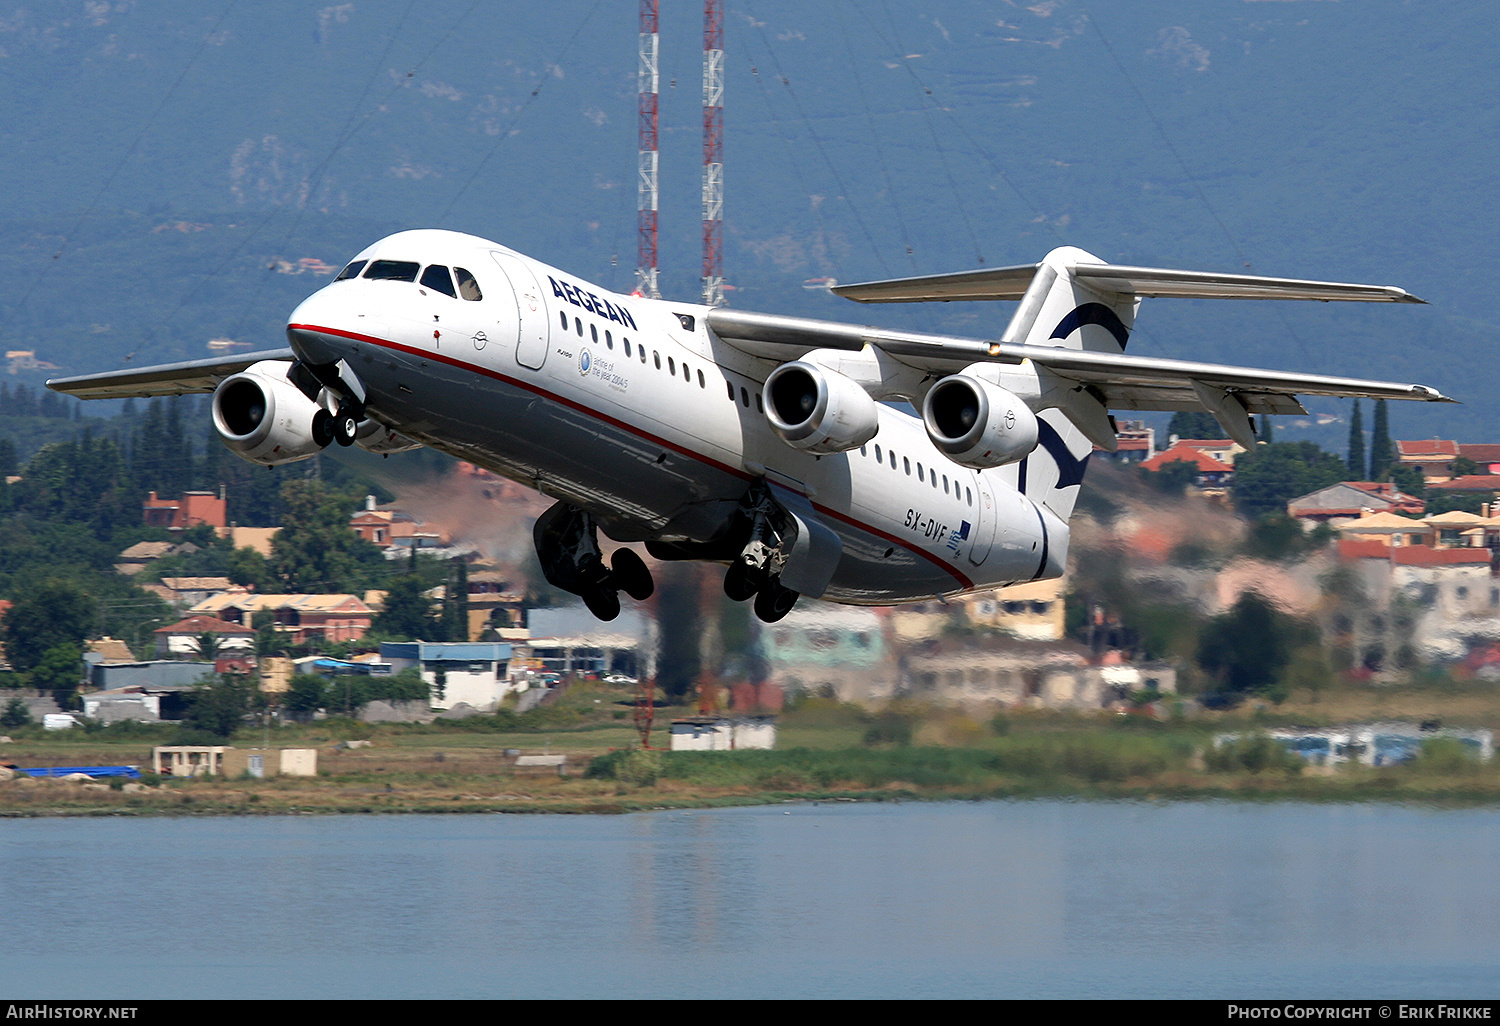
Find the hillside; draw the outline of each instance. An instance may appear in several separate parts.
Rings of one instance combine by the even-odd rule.
[[[1468,404],[1401,412],[1397,434],[1489,438],[1487,398],[1500,383],[1486,353],[1500,338],[1487,287],[1498,245],[1493,202],[1497,107],[1489,48],[1500,14],[1489,4],[1141,1],[1126,8],[1067,0],[993,4],[940,0],[915,8],[842,2],[815,6],[758,0],[728,9],[726,269],[735,306],[961,333],[995,334],[1008,315],[1006,307],[860,308],[800,286],[810,276],[856,280],[1032,261],[1057,244],[1079,245],[1113,261],[1400,284],[1432,303],[1403,309],[1155,301],[1143,311],[1133,351],[1328,372],[1353,372],[1433,383]],[[628,289],[635,260],[635,9],[624,5],[290,4],[276,8],[163,0],[152,5],[55,2],[20,8],[0,21],[0,186],[9,200],[0,227],[0,332],[6,346],[75,372],[204,355],[212,337],[275,346],[291,305],[328,279],[293,269],[305,257],[331,265],[395,228],[438,225],[487,235],[616,289]],[[662,5],[662,277],[669,296],[697,294],[700,15],[696,5]],[[1343,429],[1288,424],[1281,431],[1338,446]]]

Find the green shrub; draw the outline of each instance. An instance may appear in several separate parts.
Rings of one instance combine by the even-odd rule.
[[[1417,756],[1411,764],[1415,771],[1426,774],[1441,775],[1462,775],[1474,773],[1480,766],[1477,753],[1458,739],[1447,737],[1433,737],[1424,740]]]
[[[1305,764],[1301,757],[1291,752],[1279,742],[1267,735],[1260,734],[1240,738],[1212,748],[1204,756],[1205,765],[1211,770],[1218,772],[1244,772],[1259,773],[1270,770],[1278,770],[1290,773],[1299,773]]]

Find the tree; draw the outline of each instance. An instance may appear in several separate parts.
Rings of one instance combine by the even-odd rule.
[[[1449,471],[1452,477],[1459,477],[1480,474],[1481,470],[1476,462],[1467,457],[1459,456],[1449,463]]]
[[[63,642],[49,648],[31,672],[31,684],[35,689],[51,691],[60,708],[73,709],[82,707],[76,696],[82,679],[82,653],[79,647],[71,643]]]
[[[1376,481],[1383,480],[1387,470],[1394,458],[1394,449],[1390,435],[1386,400],[1376,400],[1374,419],[1370,449],[1370,458],[1369,480]]]
[[[1368,480],[1366,476],[1367,468],[1365,456],[1365,444],[1360,403],[1357,398],[1354,402],[1349,434],[1347,462],[1351,480],[1359,481]]]
[[[1309,640],[1309,631],[1305,624],[1280,611],[1258,593],[1246,590],[1228,611],[1209,620],[1199,637],[1198,661],[1203,670],[1216,680],[1220,691],[1237,695],[1271,691],[1279,680],[1295,649]]]
[[[90,597],[69,584],[52,580],[33,591],[18,596],[4,621],[5,647],[12,665],[18,670],[29,671],[37,667],[49,651],[60,645],[71,645],[80,652],[94,618],[94,602]]]
[[[296,674],[291,679],[288,691],[282,701],[283,708],[292,713],[301,716],[309,715],[328,704],[327,683],[323,677],[312,674]]]
[[[251,687],[243,678],[230,674],[224,674],[214,680],[197,685],[191,694],[189,707],[183,721],[186,727],[206,731],[219,737],[229,738],[242,726],[251,706]]]
[[[1273,443],[1241,454],[1236,458],[1233,490],[1236,507],[1247,516],[1256,517],[1269,513],[1285,512],[1289,500],[1346,479],[1349,468],[1344,460],[1322,450],[1312,442],[1303,441],[1292,443]]]
[[[1196,464],[1186,459],[1176,459],[1161,465],[1157,471],[1141,470],[1142,477],[1156,490],[1172,495],[1182,495],[1186,487],[1193,484],[1199,475]]]
[[[10,730],[25,726],[33,722],[29,708],[18,695],[10,699],[5,708],[0,714],[0,726]]]
[[[1418,498],[1425,498],[1427,493],[1424,476],[1419,468],[1398,464],[1393,464],[1390,469],[1390,480],[1403,493]]]
[[[439,625],[432,613],[432,602],[427,595],[421,578],[414,575],[405,575],[390,582],[382,609],[372,621],[372,630],[394,637],[414,640],[438,637]]]
[[[220,638],[214,631],[208,630],[195,635],[192,640],[192,645],[203,660],[210,661],[218,658],[225,645],[225,640]]]
[[[385,574],[385,562],[379,550],[350,530],[348,509],[354,504],[348,497],[329,491],[320,481],[292,480],[283,485],[282,495],[286,508],[281,527],[272,543],[271,570],[291,592],[347,592],[359,590],[368,579]]]
[[[1223,430],[1211,413],[1201,410],[1175,412],[1169,423],[1168,434],[1187,439],[1205,439],[1222,437]]]
[[[451,568],[446,585],[442,609],[441,630],[444,640],[455,642],[468,641],[468,626],[469,616],[467,564],[461,557],[450,561]]]

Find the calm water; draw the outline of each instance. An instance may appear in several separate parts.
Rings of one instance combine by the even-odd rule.
[[[0,913],[7,942],[0,978],[6,997],[177,997],[920,996],[1497,997],[1500,986],[1500,811],[1439,811],[1399,807],[1039,802],[800,806],[622,816],[410,816],[0,821]]]

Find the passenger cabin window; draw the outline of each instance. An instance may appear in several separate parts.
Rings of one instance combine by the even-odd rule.
[[[340,281],[352,278],[357,277],[366,265],[367,261],[362,260],[352,262],[344,268],[335,280]]]
[[[419,283],[424,287],[440,292],[453,298],[457,298],[457,294],[452,282],[451,276],[448,268],[441,265],[430,265],[423,271]]]
[[[371,263],[362,277],[369,280],[385,280],[409,282],[415,282],[419,268],[419,264],[415,262],[390,260],[378,260]]]
[[[454,273],[458,286],[459,296],[466,301],[479,301],[483,299],[482,292],[474,276],[464,268],[454,267]]]

